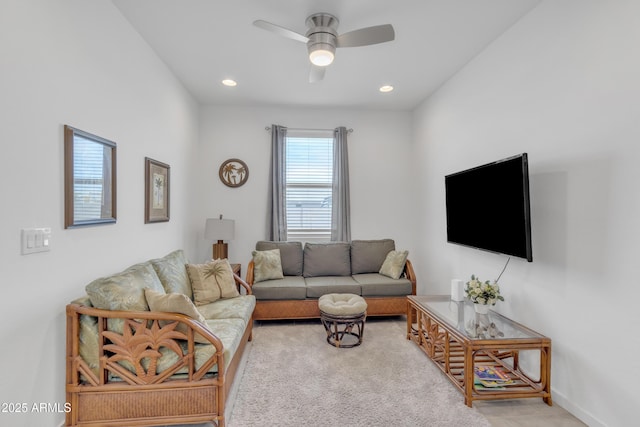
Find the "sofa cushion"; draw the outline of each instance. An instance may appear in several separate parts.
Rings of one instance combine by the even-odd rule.
[[[244,320],[237,318],[228,318],[224,319],[220,319],[208,320],[205,322],[214,335],[220,339],[223,345],[223,351],[225,368],[229,366],[242,340],[246,327]],[[196,355],[196,366],[197,364],[197,353]]]
[[[150,311],[144,293],[144,288],[150,288],[159,292],[164,293],[164,289],[153,267],[148,263],[143,263],[135,265],[120,273],[97,279],[88,284],[85,288],[93,306],[97,308],[111,310],[136,311]]]
[[[154,259],[150,261],[158,276],[166,293],[181,293],[193,300],[193,295],[189,278],[186,268],[187,261],[182,250],[176,250],[167,255],[162,258]]]
[[[275,249],[260,251],[256,250],[252,251],[254,266],[254,283],[274,279],[283,279],[283,270],[281,262],[280,249]]]
[[[196,308],[192,301],[186,295],[177,293],[163,294],[150,289],[145,289],[145,294],[149,306],[152,311],[175,313],[183,314],[198,321],[206,327],[205,318]],[[189,329],[187,325],[179,322],[174,330],[187,335]],[[193,341],[203,343],[210,343],[207,339],[196,333]],[[160,326],[164,326],[173,321],[161,321]]]
[[[350,246],[349,243],[340,242],[324,243],[310,243],[306,242],[304,249],[304,268],[303,277],[332,276],[351,276]]]
[[[208,320],[231,318],[242,319],[247,327],[251,319],[256,303],[255,295],[241,295],[235,298],[221,299],[211,304],[202,305],[197,307],[197,310]]]
[[[195,304],[198,306],[214,302],[221,298],[228,298],[235,297],[239,295],[235,282],[232,269],[227,259],[219,259],[203,264],[187,264],[186,268],[191,282]]]
[[[380,269],[379,273],[394,279],[398,279],[403,273],[406,261],[408,255],[408,251],[395,251],[395,250],[388,253],[386,258],[383,264]]]
[[[387,255],[390,251],[395,250],[395,244],[393,239],[381,239],[379,240],[353,240],[351,243],[351,274],[370,273],[378,273]]]
[[[349,293],[359,295],[361,294],[361,286],[350,276],[326,276],[322,277],[318,277],[304,278],[307,285],[307,298],[318,298],[323,295],[334,293]]]
[[[282,268],[284,276],[301,276],[303,273],[303,252],[302,243],[293,241],[289,242],[260,241],[256,243],[255,249],[261,251],[275,249],[280,249],[280,255]]]
[[[301,276],[286,276],[282,279],[272,280],[256,283],[252,287],[252,292],[256,299],[261,300],[287,300],[291,299],[298,300],[302,300],[306,299],[307,291],[305,283],[305,279]]]
[[[361,294],[363,297],[370,296],[403,296],[412,294],[412,285],[411,281],[405,278],[394,279],[377,273],[367,273],[365,274],[358,274],[352,276],[355,281],[361,285]]]

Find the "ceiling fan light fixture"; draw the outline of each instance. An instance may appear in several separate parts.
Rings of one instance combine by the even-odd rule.
[[[309,58],[312,64],[323,67],[330,65],[333,61],[335,57],[334,53],[336,48],[328,44],[318,44],[313,46],[313,49],[311,49],[309,54]]]

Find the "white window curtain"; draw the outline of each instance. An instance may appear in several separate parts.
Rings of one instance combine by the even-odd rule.
[[[350,241],[350,220],[348,162],[346,138],[347,130],[343,127],[333,130],[288,129],[281,126],[272,125],[272,144],[270,192],[270,232],[268,237],[272,240],[328,241]]]

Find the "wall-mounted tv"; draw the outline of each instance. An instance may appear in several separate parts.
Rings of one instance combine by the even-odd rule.
[[[518,155],[445,176],[446,198],[447,236],[448,242],[526,259],[531,263],[532,257],[529,182],[527,153]]]

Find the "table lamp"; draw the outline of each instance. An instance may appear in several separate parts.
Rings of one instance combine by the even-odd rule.
[[[206,220],[205,231],[205,238],[209,241],[216,241],[218,242],[213,244],[213,259],[221,259],[228,258],[228,247],[227,243],[224,243],[224,240],[233,240],[235,228],[235,220],[223,219],[221,214],[218,218],[210,218]]]

